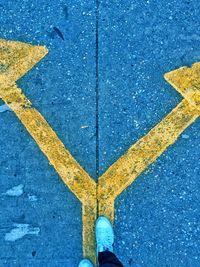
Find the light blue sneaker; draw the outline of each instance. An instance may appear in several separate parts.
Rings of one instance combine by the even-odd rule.
[[[95,230],[97,247],[97,254],[100,252],[108,251],[113,252],[114,234],[112,226],[109,220],[105,217],[102,216],[97,219],[96,224]]]
[[[84,259],[80,262],[78,267],[94,267],[92,263],[88,260],[86,259]]]

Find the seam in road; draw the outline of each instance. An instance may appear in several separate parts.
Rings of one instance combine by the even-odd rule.
[[[98,179],[99,175],[99,4],[100,4],[99,0],[96,0],[96,26],[95,24],[96,32],[96,42],[95,46],[96,46],[95,50],[96,72],[96,89],[95,87],[96,93],[96,179]]]

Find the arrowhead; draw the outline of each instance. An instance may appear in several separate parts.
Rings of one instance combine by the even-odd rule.
[[[200,112],[200,62],[193,64],[191,68],[186,67],[182,67],[178,69],[165,74],[164,76],[167,81],[180,93],[181,93],[184,98],[192,105],[195,106]]]
[[[45,56],[48,52],[47,48],[43,46],[34,46],[30,44],[19,42],[13,41],[9,41],[0,39],[0,89],[4,89],[9,86],[13,84],[27,72],[38,62]]]

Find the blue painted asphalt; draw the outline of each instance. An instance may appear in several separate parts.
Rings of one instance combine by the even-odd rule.
[[[167,114],[172,110],[181,99],[180,95],[163,79],[163,74],[178,67],[200,61],[200,4],[198,0],[175,1],[111,1],[101,0],[99,10],[99,160],[101,174],[131,146],[139,138],[145,134]],[[49,55],[17,83],[47,120],[72,154],[95,179],[96,173],[96,60],[95,55],[96,29],[95,1],[32,1],[0,1],[1,38],[45,45],[49,48]],[[1,202],[0,217],[0,266],[19,267],[60,266],[76,266],[81,258],[81,205],[60,179],[22,125],[11,111],[0,112],[1,133],[0,138],[0,167]],[[200,124],[198,119],[156,162],[149,173],[141,175],[117,200],[115,229],[116,235],[115,250],[126,266],[157,267],[199,267],[200,258],[199,193]],[[6,241],[6,234],[26,223],[30,229],[39,229],[39,234],[27,235],[15,241]],[[5,194],[8,189],[23,184],[23,193],[18,197],[9,196]],[[63,41],[52,27],[57,27],[64,35]]]

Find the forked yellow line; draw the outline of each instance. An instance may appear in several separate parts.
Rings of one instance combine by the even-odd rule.
[[[47,54],[47,48],[40,46],[34,46],[27,44],[11,41],[0,40],[0,97],[15,113],[29,132],[55,169],[63,181],[82,203],[83,239],[83,251],[84,257],[88,257],[95,263],[96,259],[94,229],[94,224],[98,215],[104,215],[114,221],[114,201],[137,177],[167,149],[167,147],[174,143],[182,132],[200,115],[200,89],[199,91],[200,80],[198,74],[200,71],[200,63],[195,64],[191,69],[183,68],[171,72],[165,75],[166,79],[186,98],[174,109],[157,125],[145,136],[138,141],[99,178],[98,185],[73,157],[41,114],[33,107],[31,103],[17,86],[16,81],[22,76]]]

